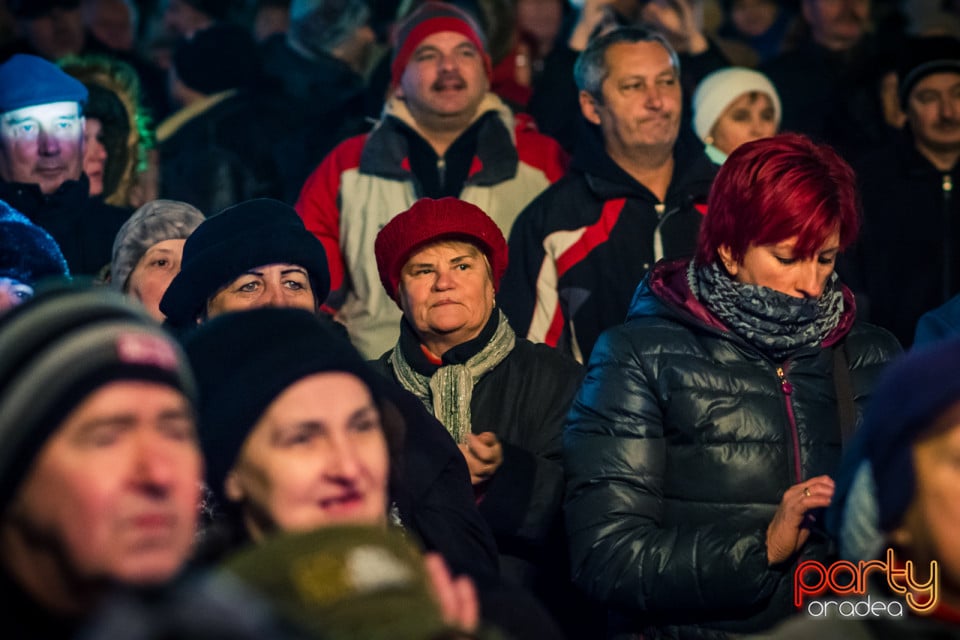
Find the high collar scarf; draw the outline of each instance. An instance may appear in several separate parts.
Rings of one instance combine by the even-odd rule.
[[[692,260],[687,274],[690,287],[695,296],[734,333],[780,362],[802,347],[817,346],[838,325],[843,309],[843,296],[838,276],[835,272],[829,277],[823,292],[818,298],[797,298],[763,286],[739,283],[727,274],[719,262],[695,267]]]
[[[497,309],[491,321],[497,323],[489,339],[470,357],[459,363],[444,362],[428,377],[410,365],[415,357],[403,335],[389,355],[389,361],[401,386],[416,395],[426,407],[445,427],[458,444],[465,443],[468,434],[472,433],[471,410],[470,406],[474,386],[483,376],[503,361],[514,348],[516,339],[515,334],[502,312]]]

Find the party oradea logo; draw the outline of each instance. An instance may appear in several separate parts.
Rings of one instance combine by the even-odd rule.
[[[908,610],[920,615],[928,615],[936,609],[940,597],[938,561],[931,561],[928,570],[920,569],[912,561],[898,562],[893,549],[887,549],[886,560],[861,561],[857,563],[841,560],[826,564],[813,560],[804,561],[797,566],[794,575],[794,605],[813,617],[869,618],[890,617],[903,617]],[[893,597],[884,599],[868,592],[870,581],[885,582]]]

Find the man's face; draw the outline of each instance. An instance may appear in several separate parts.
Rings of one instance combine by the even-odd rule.
[[[3,529],[53,561],[66,576],[68,583],[96,583],[105,580],[134,584],[149,584],[165,581],[179,570],[192,548],[197,522],[202,466],[191,409],[183,394],[165,385],[143,381],[115,381],[98,388],[69,414],[42,448],[3,521]]]
[[[84,120],[81,116],[77,102],[56,102],[17,109],[0,115],[0,178],[4,181],[39,185],[43,194],[50,194],[57,190],[64,181],[80,179],[83,163],[83,150]]]
[[[615,43],[606,50],[606,62],[609,72],[601,86],[602,101],[584,91],[580,94],[581,109],[587,120],[601,127],[607,152],[615,158],[647,149],[660,151],[672,149],[679,133],[681,110],[681,90],[677,71],[673,66],[668,51],[658,42]]]
[[[828,49],[841,51],[853,47],[863,36],[869,24],[870,12],[870,0],[804,0],[802,7],[804,17],[810,26],[811,32],[815,41]]]
[[[482,54],[468,38],[456,32],[446,31],[432,34],[423,40],[413,53],[402,75],[397,95],[405,100],[414,118],[423,125],[443,127],[445,122],[465,127],[473,118],[489,87],[489,82],[486,76]]]
[[[934,153],[960,153],[960,74],[953,72],[944,72],[929,75],[921,79],[911,90],[907,106],[907,118],[916,143],[922,149],[926,149]]]

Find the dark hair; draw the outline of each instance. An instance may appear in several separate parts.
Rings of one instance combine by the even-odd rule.
[[[722,246],[728,247],[734,260],[740,262],[750,246],[776,243],[797,235],[796,258],[812,257],[834,231],[839,230],[841,250],[849,246],[858,234],[860,206],[854,171],[830,146],[815,143],[800,134],[784,134],[743,144],[730,155],[717,174],[708,198],[708,210],[701,226],[696,257],[697,264],[708,264],[719,260],[717,250]]]
[[[640,26],[630,26],[617,28],[591,39],[576,61],[574,69],[574,79],[579,90],[585,91],[597,99],[601,99],[601,87],[603,80],[610,74],[605,52],[612,46],[619,43],[655,42],[661,44],[669,54],[673,67],[679,76],[680,65],[677,53],[662,34],[652,29]]]

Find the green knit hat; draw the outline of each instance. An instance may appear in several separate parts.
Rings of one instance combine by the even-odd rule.
[[[431,640],[478,637],[446,626],[432,592],[421,552],[397,530],[351,525],[327,527],[304,533],[278,535],[227,560],[221,568],[237,577],[266,600],[278,615],[315,636],[330,640]]]

